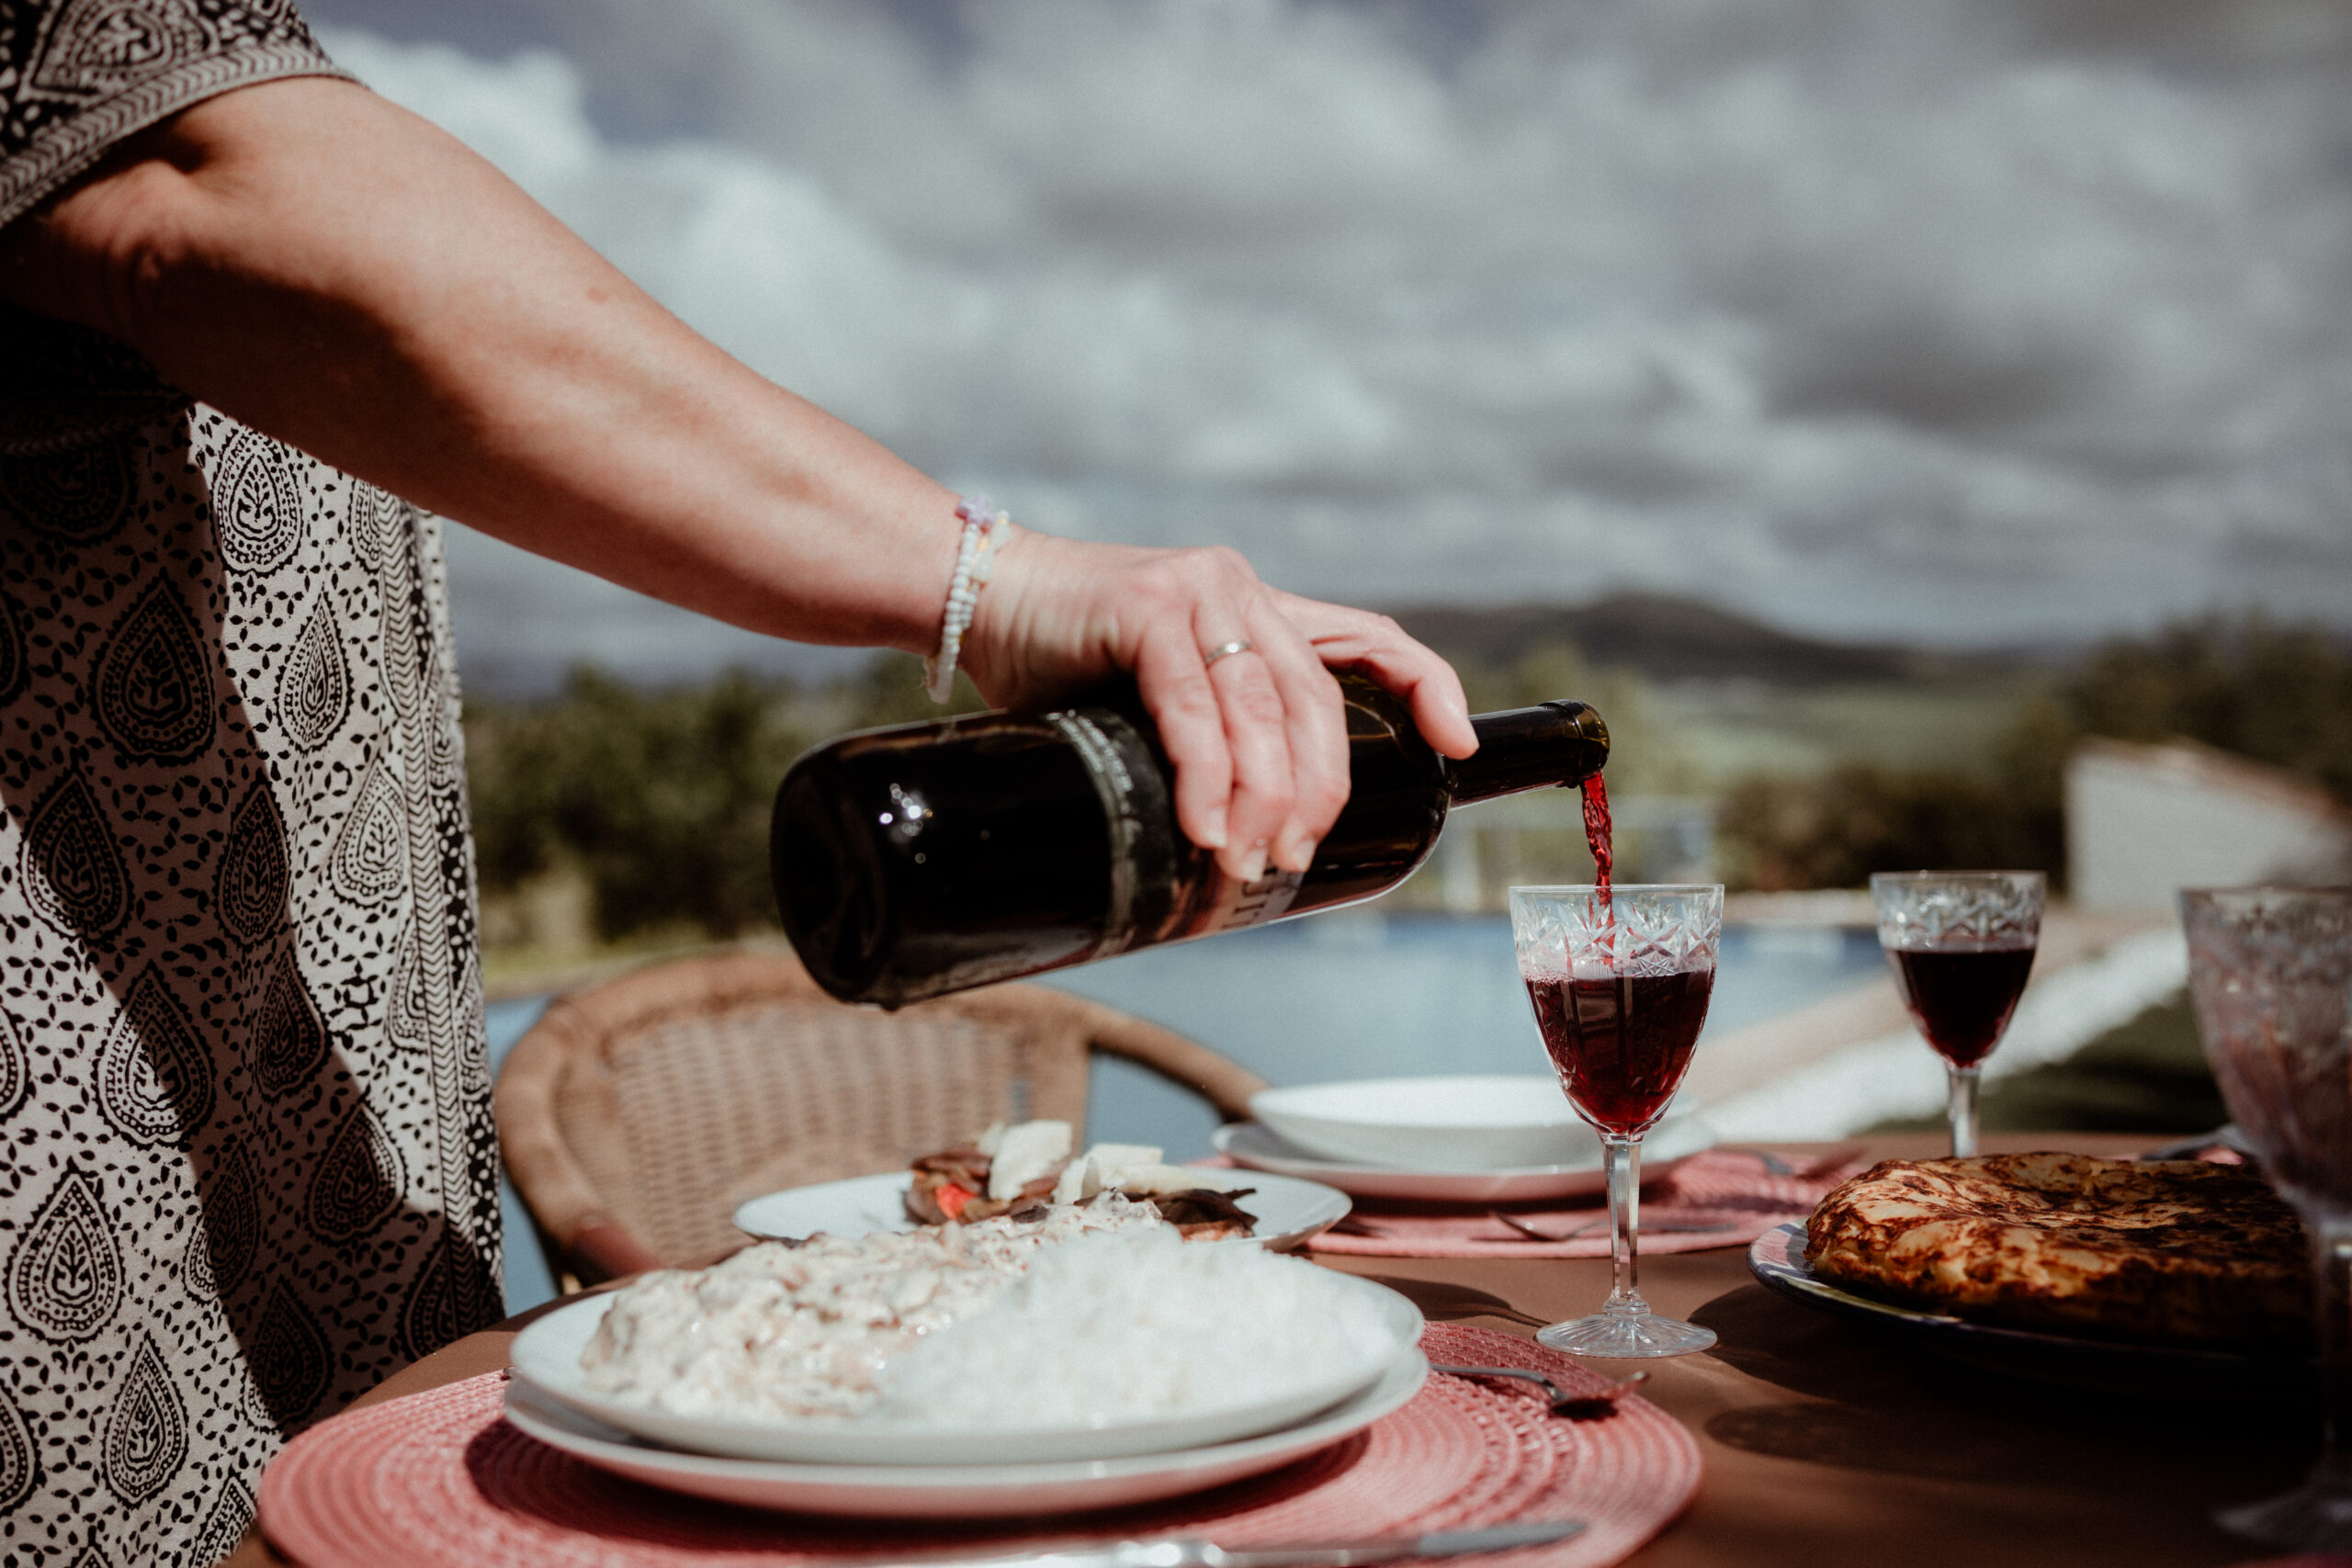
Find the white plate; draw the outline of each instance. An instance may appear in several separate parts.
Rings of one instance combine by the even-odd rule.
[[[747,1201],[735,1211],[733,1224],[751,1235],[774,1239],[802,1239],[820,1232],[843,1237],[918,1228],[904,1212],[903,1198],[912,1176],[908,1172],[893,1172],[792,1189]],[[1351,1205],[1346,1193],[1318,1181],[1277,1175],[1245,1182],[1256,1190],[1236,1201],[1256,1222],[1256,1234],[1249,1242],[1276,1250],[1293,1250],[1347,1214]],[[1227,1176],[1230,1173],[1204,1171],[1204,1176]]]
[[[1215,1146],[1238,1165],[1253,1170],[1308,1178],[1362,1198],[1478,1203],[1519,1202],[1600,1194],[1605,1179],[1598,1156],[1589,1163],[1477,1172],[1425,1171],[1324,1160],[1296,1148],[1258,1122],[1223,1125],[1212,1135]],[[1642,1172],[1645,1181],[1665,1174],[1679,1160],[1714,1145],[1717,1134],[1701,1117],[1690,1115],[1668,1118],[1642,1142]]]
[[[1185,1495],[1272,1471],[1348,1438],[1411,1400],[1427,1376],[1428,1365],[1418,1350],[1406,1350],[1370,1388],[1304,1424],[1243,1440],[1159,1454],[1032,1464],[907,1466],[798,1464],[681,1453],[650,1446],[544,1397],[524,1381],[510,1382],[505,1396],[507,1418],[526,1434],[604,1470],[668,1490],[752,1506],[874,1517],[981,1518],[1030,1516],[1125,1506]]]
[[[609,1294],[571,1304],[532,1323],[516,1337],[511,1350],[515,1377],[557,1402],[605,1425],[673,1449],[735,1458],[838,1465],[954,1465],[983,1452],[1001,1464],[1098,1459],[1173,1451],[1227,1442],[1293,1426],[1362,1393],[1381,1376],[1379,1362],[1215,1409],[1100,1426],[1008,1426],[956,1428],[919,1422],[813,1417],[723,1418],[682,1415],[617,1400],[590,1388],[579,1359],[614,1299]],[[1423,1323],[1414,1303],[1388,1288],[1337,1272],[1318,1270],[1317,1279],[1372,1294],[1399,1354],[1417,1345]]]
[[[1322,1082],[1260,1090],[1250,1099],[1253,1117],[1311,1156],[1349,1164],[1466,1173],[1594,1162],[1600,1156],[1598,1134],[1573,1112],[1553,1075],[1439,1075]]]

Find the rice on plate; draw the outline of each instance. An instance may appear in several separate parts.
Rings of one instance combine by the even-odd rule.
[[[1304,1259],[1255,1248],[1188,1247],[1169,1226],[1150,1230],[1080,1237],[1050,1249],[982,1310],[939,1334],[927,1335],[884,1370],[875,1413],[885,1418],[962,1426],[1106,1425],[1139,1418],[1243,1406],[1286,1389],[1370,1382],[1400,1350],[1393,1318],[1369,1292]]]
[[[673,1432],[681,1419],[731,1428],[930,1433],[1111,1432],[1176,1422],[1188,1430],[1224,1413],[1270,1411],[1265,1430],[1353,1394],[1412,1351],[1419,1324],[1408,1303],[1380,1287],[1257,1247],[1190,1247],[1146,1206],[1108,1191],[1084,1205],[1056,1205],[1042,1218],[752,1247],[712,1269],[655,1272],[616,1294],[576,1360],[580,1390],[610,1409],[643,1411]]]

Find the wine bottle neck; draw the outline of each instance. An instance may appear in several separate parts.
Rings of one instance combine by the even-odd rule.
[[[1447,773],[1453,803],[1459,806],[1537,787],[1574,785],[1600,770],[1608,759],[1610,738],[1598,712],[1581,702],[1566,700],[1476,716],[1470,721],[1479,739],[1479,750],[1469,759],[1448,761]]]

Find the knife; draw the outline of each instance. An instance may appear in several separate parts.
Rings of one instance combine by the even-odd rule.
[[[957,1555],[884,1556],[842,1560],[842,1568],[1359,1568],[1414,1558],[1433,1558],[1527,1548],[1568,1539],[1587,1528],[1582,1520],[1524,1521],[1492,1528],[1327,1543],[1301,1543],[1258,1549],[1224,1549],[1206,1540],[1133,1540],[994,1557],[972,1557]]]

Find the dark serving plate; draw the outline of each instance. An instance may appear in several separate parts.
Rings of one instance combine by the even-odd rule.
[[[1943,1358],[1984,1370],[2101,1393],[2271,1404],[2305,1403],[2318,1399],[2317,1364],[2292,1357],[2162,1348],[1993,1326],[1869,1299],[1817,1279],[1804,1262],[1804,1225],[1790,1222],[1767,1232],[1749,1246],[1748,1265],[1757,1280],[1774,1292],[1826,1314],[1876,1325]]]

